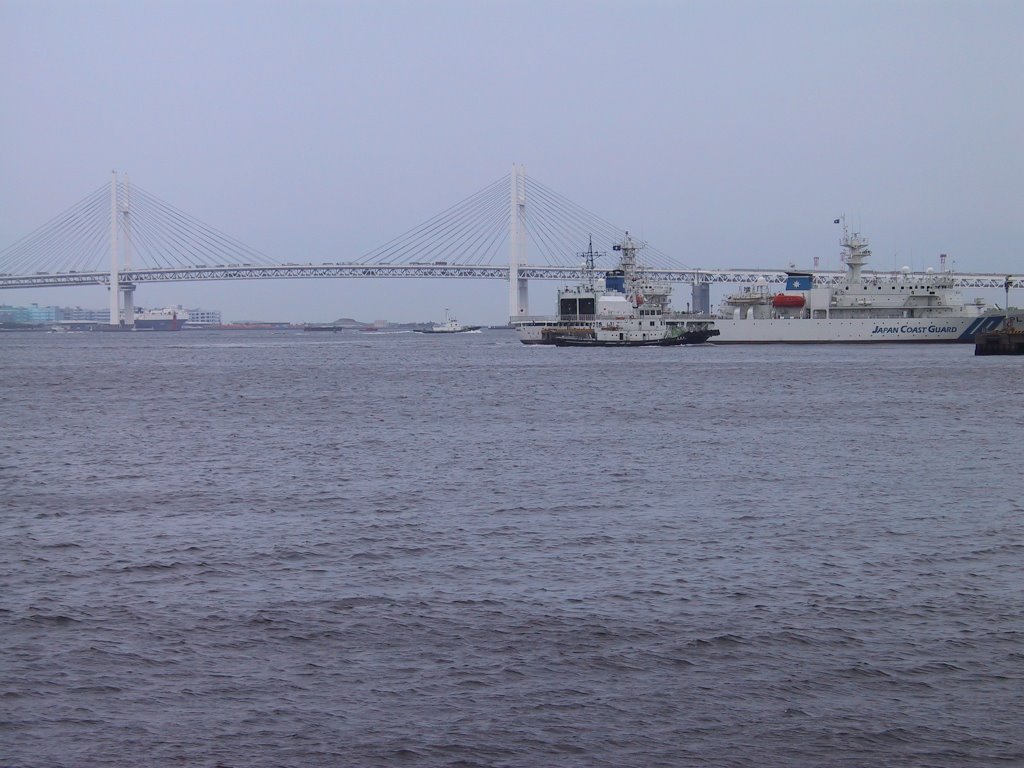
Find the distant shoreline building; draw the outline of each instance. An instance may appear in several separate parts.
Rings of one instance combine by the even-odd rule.
[[[9,325],[38,325],[59,322],[65,319],[63,315],[65,308],[54,306],[46,306],[42,307],[34,303],[29,306],[0,305],[0,324]],[[110,315],[105,311],[102,322],[106,322],[106,318]]]
[[[222,316],[220,310],[210,310],[198,308],[184,310],[188,315],[188,325],[195,326],[218,326],[222,324]]]
[[[42,306],[34,303],[28,306],[0,305],[0,324],[33,326],[50,324],[79,322],[108,324],[110,316],[109,309],[94,309],[78,307]],[[181,316],[187,317],[188,324],[195,326],[218,326],[222,324],[221,311],[198,308],[189,309],[179,306],[171,308]],[[142,308],[137,307],[136,312],[143,312]]]

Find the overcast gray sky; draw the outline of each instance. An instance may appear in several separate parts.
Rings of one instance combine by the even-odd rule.
[[[949,253],[959,271],[1021,271],[1024,223],[1024,4],[1018,0],[954,2],[577,2],[251,2],[61,2],[0,0],[0,248],[11,244],[122,171],[147,191],[282,262],[347,261],[380,245],[499,178],[520,161],[537,180],[689,265],[785,267],[789,262],[837,266],[837,216],[843,213],[871,239],[877,268],[936,266],[939,252]],[[439,319],[448,306],[465,322],[504,322],[508,287],[499,281],[322,280],[168,284],[139,288],[137,304],[219,307],[228,319]],[[107,306],[104,291],[100,288],[3,291],[0,302]],[[531,312],[549,313],[554,285],[532,283]]]

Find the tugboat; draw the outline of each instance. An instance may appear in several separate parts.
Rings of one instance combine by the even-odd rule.
[[[620,254],[619,266],[605,273],[602,281],[595,277],[594,258],[604,255],[593,252],[592,239],[586,253],[579,254],[585,258],[584,279],[580,285],[567,287],[558,291],[558,315],[553,317],[524,319],[514,322],[520,341],[525,344],[541,344],[578,347],[627,347],[670,346],[704,343],[719,333],[709,317],[671,312],[670,304],[671,286],[648,280],[637,260],[637,251],[643,246],[631,238],[627,231],[622,242],[613,246],[613,250]]]
[[[459,324],[454,316],[450,314],[449,309],[445,308],[445,322],[442,324],[434,324],[431,328],[425,329],[415,329],[417,333],[434,334],[448,334],[469,332],[479,330],[481,326],[466,326]]]

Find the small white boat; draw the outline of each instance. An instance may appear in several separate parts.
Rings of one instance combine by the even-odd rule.
[[[456,333],[461,333],[479,330],[480,326],[465,326],[458,323],[455,317],[451,315],[449,309],[445,308],[445,322],[442,324],[436,324],[428,329],[417,329],[416,332],[421,333],[447,334]]]

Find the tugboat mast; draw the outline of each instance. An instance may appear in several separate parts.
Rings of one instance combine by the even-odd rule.
[[[588,290],[593,290],[595,285],[594,281],[595,261],[597,257],[607,255],[604,253],[598,253],[593,251],[592,242],[592,235],[589,235],[588,250],[585,252],[576,254],[584,259],[583,281]]]

